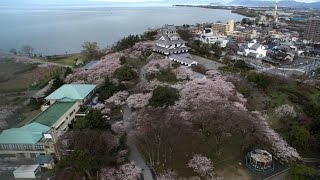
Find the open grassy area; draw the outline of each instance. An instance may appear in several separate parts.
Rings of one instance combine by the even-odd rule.
[[[158,74],[154,75],[153,74],[151,75],[147,75],[146,78],[148,80],[156,79],[161,82],[165,82],[170,84],[174,84],[178,81],[175,74],[170,70],[166,70],[168,71],[162,71]]]
[[[36,68],[38,66],[35,64],[29,64],[17,63],[9,59],[0,59],[0,83],[8,80],[16,75],[21,74]]]
[[[49,60],[49,61],[57,63],[66,65],[75,66],[75,64],[77,60],[82,60],[80,61],[86,62],[87,60],[87,59],[84,55],[80,54],[74,54],[76,55],[72,55],[63,57],[58,57],[52,56]]]
[[[43,86],[64,69],[60,67],[54,67],[50,66],[52,67],[38,68],[34,68],[25,72],[17,74],[16,74],[9,79],[5,80],[7,81],[0,82],[0,93],[5,93],[20,92],[28,90],[34,90],[42,87]]]

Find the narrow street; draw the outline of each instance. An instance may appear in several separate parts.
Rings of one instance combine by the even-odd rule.
[[[143,158],[141,154],[137,148],[135,144],[135,140],[133,136],[131,134],[131,128],[127,129],[128,139],[127,137],[127,142],[130,151],[129,158],[130,161],[135,163],[136,165],[142,169],[144,180],[153,180],[153,177],[151,171],[146,162]],[[123,117],[124,123],[128,124],[129,122],[129,117],[131,113],[131,110],[127,105],[123,107]]]

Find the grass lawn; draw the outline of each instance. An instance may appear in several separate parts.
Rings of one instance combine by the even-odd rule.
[[[21,74],[28,71],[32,71],[31,70],[36,68],[38,66],[35,64],[31,64],[15,63],[14,61],[7,59],[0,59],[0,83],[8,80],[16,75]]]
[[[146,79],[149,81],[153,79],[156,79],[160,81],[161,82],[166,82],[170,84],[174,84],[178,82],[178,81],[175,74],[170,70],[166,70],[168,71],[163,71],[158,74],[154,75],[148,75],[147,74]]]
[[[28,90],[34,90],[39,88],[44,84],[48,82],[55,76],[61,72],[63,68],[59,67],[48,67],[46,68],[35,68],[31,70],[21,73],[15,75],[9,79],[0,83],[0,93],[5,93],[20,92]]]
[[[80,54],[76,54],[74,55],[73,55],[61,58],[54,58],[54,57],[49,61],[53,62],[66,65],[75,66],[76,60],[78,59],[83,61],[84,62],[86,61],[86,57],[84,55]]]

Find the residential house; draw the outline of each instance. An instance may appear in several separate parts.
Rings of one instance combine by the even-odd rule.
[[[227,36],[219,34],[215,31],[210,28],[206,28],[202,33],[198,34],[199,40],[203,42],[204,43],[213,44],[217,43],[220,47],[224,48],[226,47],[229,40]]]
[[[237,53],[238,55],[247,56],[254,58],[261,58],[266,57],[267,52],[266,47],[258,43],[254,40],[252,42],[246,43],[245,43],[241,46],[240,47],[238,52]]]

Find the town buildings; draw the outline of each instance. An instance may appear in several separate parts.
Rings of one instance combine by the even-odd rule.
[[[195,65],[198,63],[192,59],[188,52],[190,48],[186,46],[186,41],[183,40],[178,34],[175,26],[173,25],[165,25],[160,31],[161,35],[160,39],[156,41],[154,47],[153,46],[153,51],[164,55],[171,60],[175,62],[177,62],[183,65],[190,66]]]
[[[198,39],[204,43],[213,44],[217,43],[219,46],[223,48],[227,46],[227,44],[229,41],[227,36],[219,34],[211,28],[205,28],[202,33],[198,34]]]
[[[227,35],[228,36],[233,38],[237,40],[237,42],[244,42],[249,39],[253,39],[257,37],[257,33],[256,30],[246,30],[242,31],[238,31],[228,32]]]
[[[212,24],[211,28],[213,29],[211,30],[218,32],[220,34],[227,34],[234,31],[234,22],[235,21],[232,20],[228,21],[228,23],[216,23]]]
[[[240,46],[239,51],[237,53],[238,55],[247,56],[254,58],[262,58],[267,56],[267,52],[266,47],[258,43],[257,42],[256,40],[250,41],[252,42],[242,44],[242,46]]]
[[[320,19],[318,18],[310,18],[309,20],[308,18],[306,25],[304,33],[304,38],[308,40],[310,40],[314,42],[320,42]]]
[[[59,136],[60,136],[66,132],[74,121],[79,117],[85,116],[93,96],[96,90],[96,86],[88,84],[65,84],[45,98],[47,101],[41,108],[42,112],[38,115],[30,122],[23,126],[18,128],[13,128],[5,130],[0,134],[0,156],[1,160],[7,160],[34,159],[40,155],[52,155],[56,154],[55,144]]]

